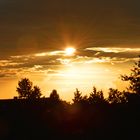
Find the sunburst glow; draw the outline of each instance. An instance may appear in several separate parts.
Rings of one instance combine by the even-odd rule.
[[[69,47],[65,49],[65,54],[68,56],[74,55],[74,54],[76,50],[74,47]]]

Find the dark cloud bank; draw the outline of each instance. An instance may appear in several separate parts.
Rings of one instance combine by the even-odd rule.
[[[97,46],[110,47],[118,46],[125,47],[139,47],[140,41],[140,7],[139,9],[140,1],[138,0],[119,0],[115,1],[109,0],[78,0],[74,1],[68,0],[39,0],[41,1],[33,0],[17,0],[9,1],[11,0],[0,1],[0,57],[3,58],[12,55],[33,53],[34,52],[40,52],[50,50],[62,49],[67,43],[76,44],[80,48],[84,48]]]

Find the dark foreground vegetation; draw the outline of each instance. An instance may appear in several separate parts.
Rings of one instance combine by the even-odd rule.
[[[108,97],[106,100],[103,95],[103,91],[97,90],[94,86],[92,91],[89,96],[82,96],[81,92],[77,88],[74,94],[73,103],[68,103],[60,99],[58,94],[56,90],[53,90],[49,98],[41,97],[41,92],[38,86],[33,86],[29,79],[25,78],[19,81],[17,89],[19,96],[11,100],[0,100],[0,140],[6,139],[11,140],[32,140],[36,139],[41,140],[47,139],[50,140],[54,139],[87,140],[110,139],[114,140],[115,139],[119,140],[122,139],[140,139],[140,60],[135,65],[131,72],[130,76],[124,75],[121,77],[123,81],[128,81],[130,85],[126,91],[121,92],[116,89],[109,89]]]

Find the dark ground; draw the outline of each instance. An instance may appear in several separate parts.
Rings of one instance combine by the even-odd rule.
[[[98,104],[94,105],[82,104],[76,104],[70,105],[65,102],[61,101],[57,102],[53,102],[47,98],[46,99],[42,99],[34,101],[28,100],[0,100],[0,140],[32,140],[36,139],[41,140],[47,139],[52,140],[61,139],[81,140],[85,140],[96,139],[94,140],[103,139],[113,139],[111,140],[118,139],[140,139],[140,104],[130,104],[126,103],[122,104]]]

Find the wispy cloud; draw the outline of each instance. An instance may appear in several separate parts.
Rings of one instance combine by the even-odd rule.
[[[93,47],[91,48],[86,48],[85,50],[97,51],[101,52],[112,53],[110,52],[115,53],[128,52],[134,53],[135,52],[139,52],[140,54],[140,48],[121,48],[117,47],[119,48],[115,48],[109,47],[111,48],[107,47]]]
[[[24,63],[20,63],[14,62],[11,60],[0,60],[0,67],[12,67],[23,64]]]
[[[55,56],[60,55],[60,56],[65,54],[65,51],[59,51],[61,50],[57,51],[53,51],[47,52],[37,53],[33,56],[39,57],[50,56]]]
[[[57,73],[56,69],[57,70],[61,69],[63,67],[80,64],[111,64],[111,65],[123,63],[133,62],[138,59],[138,54],[140,54],[140,48],[115,48],[91,47],[93,48],[88,48],[80,50],[79,51],[78,49],[76,54],[72,56],[67,56],[65,55],[65,51],[60,50],[56,51],[52,51],[39,53],[35,53],[27,55],[20,55],[8,57],[7,59],[0,60],[0,70],[1,74],[0,76],[1,78],[7,76],[17,76],[25,74],[42,74],[40,75],[47,73],[48,75],[55,71],[55,73]]]

